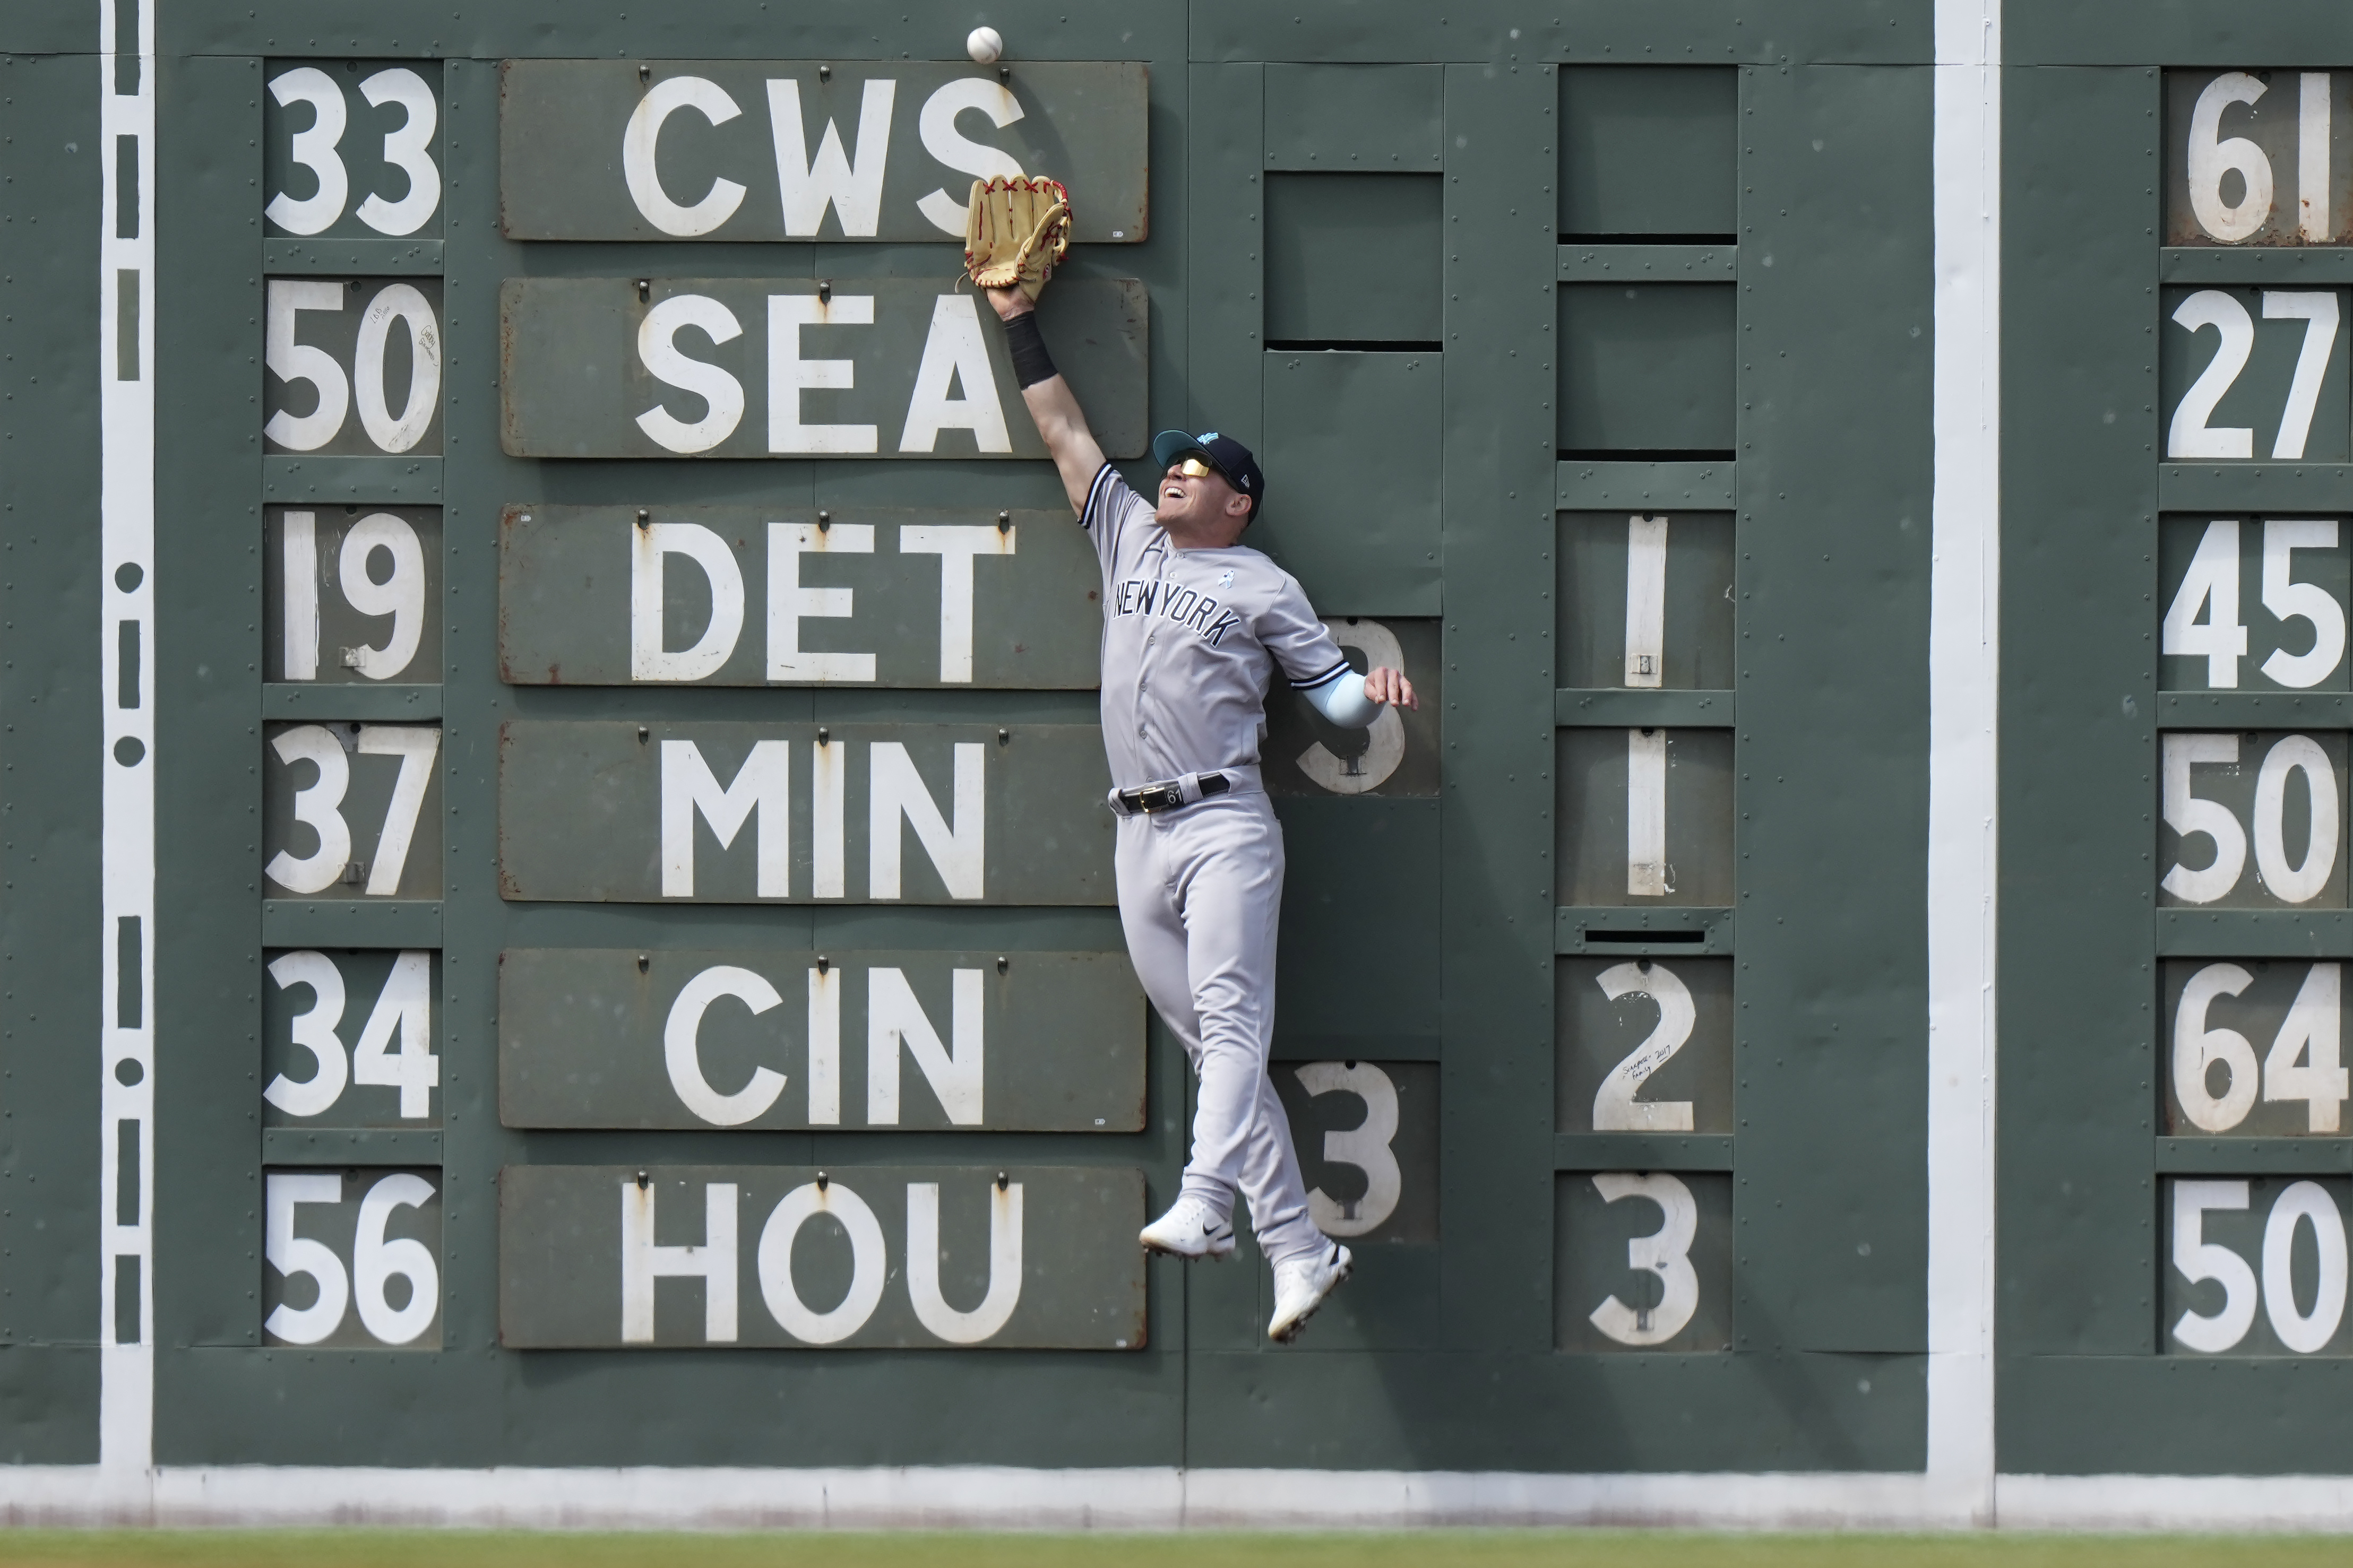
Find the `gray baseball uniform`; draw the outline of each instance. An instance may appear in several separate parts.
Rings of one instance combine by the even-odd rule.
[[[1230,789],[1175,810],[1122,816],[1114,859],[1123,924],[1135,969],[1152,1005],[1182,1042],[1200,1083],[1184,1189],[1229,1216],[1237,1189],[1248,1198],[1259,1245],[1271,1262],[1317,1251],[1325,1242],[1311,1219],[1286,1118],[1268,1076],[1283,858],[1282,832],[1261,785],[1258,763],[1267,689],[1277,668],[1295,689],[1327,688],[1352,672],[1293,578],[1252,548],[1176,550],[1154,519],[1155,508],[1106,464],[1096,474],[1081,521],[1095,539],[1105,584],[1101,715],[1114,791],[1174,779],[1187,780],[1203,772],[1223,773]]]

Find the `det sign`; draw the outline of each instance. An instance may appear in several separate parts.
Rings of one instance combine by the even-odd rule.
[[[504,509],[501,531],[501,679],[516,685],[798,685],[1084,689],[1099,682],[1100,569],[1092,542],[1066,510],[915,510],[516,504]]]
[[[521,240],[963,240],[965,196],[974,179],[1027,174],[1050,177],[1085,195],[1073,205],[1077,243],[1137,243],[1147,237],[1147,73],[1142,63],[1029,63],[999,72],[964,62],[818,62],[511,60],[502,64],[500,128],[501,216],[506,235]]]
[[[962,276],[823,281],[810,278],[508,279],[501,291],[502,447],[511,456],[544,458],[1045,458],[1049,455],[1019,397],[1001,326]],[[1145,449],[1148,350],[1146,296],[1139,280],[1072,279],[1046,292],[1038,313],[1041,331],[1108,456],[1133,458]]]

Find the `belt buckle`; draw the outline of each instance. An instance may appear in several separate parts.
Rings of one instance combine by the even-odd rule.
[[[1148,814],[1181,806],[1184,803],[1181,784],[1175,781],[1164,781],[1140,786],[1130,794],[1130,797],[1134,807]]]

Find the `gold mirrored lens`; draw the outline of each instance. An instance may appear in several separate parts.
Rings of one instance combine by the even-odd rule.
[[[1216,471],[1209,464],[1198,458],[1187,458],[1176,464],[1173,471],[1184,477],[1199,479],[1208,477]]]

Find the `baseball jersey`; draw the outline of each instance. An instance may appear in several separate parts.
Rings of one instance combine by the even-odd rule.
[[[1134,491],[1108,462],[1096,474],[1080,521],[1094,539],[1103,571],[1104,625],[1101,709],[1106,750],[1115,787],[1125,789],[1192,773],[1255,767],[1265,723],[1264,700],[1278,668],[1293,689],[1309,689],[1338,679],[1351,668],[1295,579],[1254,548],[1177,550],[1155,520],[1155,504]]]

